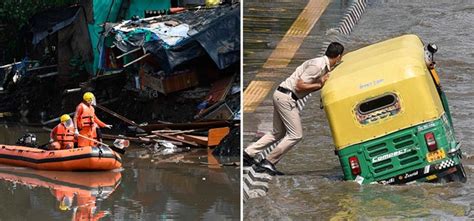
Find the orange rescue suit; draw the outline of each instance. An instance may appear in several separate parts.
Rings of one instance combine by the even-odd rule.
[[[77,209],[75,212],[72,220],[79,221],[85,220],[92,221],[97,221],[106,216],[106,212],[104,211],[100,211],[97,213],[95,213],[96,209],[96,197],[95,197],[91,195],[85,195],[78,194],[77,197]]]
[[[74,118],[74,123],[79,131],[80,134],[91,139],[97,140],[97,126],[101,127],[101,128],[106,126],[106,124],[98,119],[95,114],[94,106],[82,102],[77,106]],[[96,143],[78,136],[78,147],[92,146],[96,146]]]
[[[72,220],[79,221],[85,220],[92,221],[97,221],[106,216],[105,211],[100,211],[95,214],[96,206],[96,197],[92,196],[91,192],[87,193],[75,192],[74,191],[65,189],[66,190],[57,189],[53,189],[52,193],[60,204],[64,199],[66,197],[72,205],[74,198],[76,195],[77,203],[76,210],[74,210]]]
[[[61,147],[58,149],[72,149],[74,146],[75,139],[74,130],[74,126],[72,125],[68,127],[66,127],[63,123],[59,123],[51,132],[50,137],[52,139],[60,145],[57,146]],[[56,145],[51,145],[54,146]]]

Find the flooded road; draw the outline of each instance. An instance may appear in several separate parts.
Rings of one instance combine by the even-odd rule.
[[[239,161],[233,158],[209,159],[207,149],[188,152],[184,155],[170,155],[168,162],[155,161],[145,149],[130,146],[123,159],[123,169],[115,171],[103,172],[63,172],[39,171],[23,168],[0,165],[0,221],[16,220],[132,220],[240,220],[240,168],[233,166],[210,166],[205,164],[213,163],[217,160],[221,163]],[[13,124],[1,123],[0,128],[0,144],[14,144],[17,138],[27,132],[34,133],[38,136],[39,144],[47,143],[48,134],[40,128],[34,128]]]
[[[417,184],[402,186],[367,185],[361,186],[355,183],[342,181],[342,173],[338,159],[334,154],[334,147],[329,127],[323,111],[319,109],[319,94],[310,99],[302,113],[302,118],[305,136],[302,142],[285,156],[278,165],[279,169],[288,175],[273,178],[266,196],[249,200],[244,206],[244,218],[250,220],[257,218],[306,220],[310,219],[333,220],[389,220],[412,219],[435,220],[474,220],[474,134],[473,130],[474,120],[474,81],[473,77],[474,61],[474,40],[471,36],[474,30],[474,4],[469,1],[401,1],[379,0],[369,2],[367,9],[349,36],[340,36],[348,52],[379,41],[409,33],[418,35],[426,42],[437,43],[439,50],[435,57],[443,88],[447,94],[457,138],[462,141],[462,147],[465,157],[463,161],[468,178],[467,183],[431,184]],[[245,145],[254,140],[255,128],[263,128],[254,124],[246,129]],[[312,33],[326,33],[328,28],[315,26]],[[311,55],[297,55],[294,60],[311,59]],[[298,64],[292,62],[291,66],[293,70]],[[276,80],[282,80],[292,72]],[[261,105],[272,105],[265,102]]]

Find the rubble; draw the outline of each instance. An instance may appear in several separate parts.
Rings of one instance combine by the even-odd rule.
[[[240,61],[240,4],[226,5],[219,7],[193,10],[171,15],[166,15],[134,20],[127,20],[118,24],[110,23],[106,24],[105,37],[113,37],[114,41],[114,46],[124,53],[138,53],[140,60],[144,59],[143,55],[152,54],[166,74],[170,73],[179,65],[206,54],[212,59],[219,69],[224,69],[236,62]],[[117,56],[107,63],[103,63],[107,67],[111,67],[108,65],[121,64],[116,59],[120,59],[123,57]]]
[[[21,61],[0,67],[0,117],[15,115],[26,118],[29,122],[41,126],[51,126],[59,121],[57,116],[64,113],[74,114],[75,107],[81,100],[82,94],[87,91],[93,92],[97,99],[96,110],[98,117],[114,124],[115,132],[126,133],[127,137],[108,134],[104,134],[104,139],[126,139],[139,144],[152,151],[152,154],[163,156],[186,152],[196,148],[215,148],[240,123],[240,7],[239,3],[208,8],[184,9],[175,10],[178,14],[162,15],[145,18],[135,18],[119,22],[101,24],[103,28],[100,44],[94,45],[97,36],[90,37],[98,28],[89,28],[90,24],[99,25],[90,19],[96,16],[89,16],[91,8],[76,6],[47,10],[32,16],[28,27],[31,37],[25,36],[31,43],[29,50],[35,59],[26,58]],[[99,58],[98,67],[94,65],[94,58]]]

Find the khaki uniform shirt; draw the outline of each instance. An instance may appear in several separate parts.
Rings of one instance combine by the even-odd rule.
[[[279,86],[290,90],[297,95],[298,98],[302,98],[311,92],[305,92],[297,93],[295,89],[296,85],[298,79],[302,79],[306,83],[316,83],[317,79],[325,74],[330,71],[330,67],[329,60],[327,56],[320,57],[308,60],[298,67],[296,69],[293,74],[280,84]]]

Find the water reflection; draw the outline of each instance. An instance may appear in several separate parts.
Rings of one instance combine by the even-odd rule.
[[[208,160],[207,156],[201,151],[188,153],[181,157],[181,162],[187,163],[174,163],[158,161],[152,158],[142,159],[134,156],[140,156],[143,150],[137,150],[128,153],[126,157],[123,187],[123,200],[115,204],[121,212],[129,217],[122,217],[118,212],[114,218],[120,219],[143,219],[147,220],[178,219],[190,220],[203,219],[221,220],[228,219],[238,219],[240,212],[239,208],[240,200],[239,194],[240,170],[235,167],[221,167],[212,162],[217,159]],[[130,201],[135,206],[129,206]],[[214,165],[208,165],[209,161]]]
[[[13,197],[12,202],[15,207],[8,211],[12,216],[21,217],[21,209],[44,210],[51,211],[53,218],[62,218],[70,217],[69,220],[98,220],[108,214],[108,212],[100,209],[96,206],[97,201],[101,201],[105,200],[114,192],[121,182],[121,173],[117,171],[99,172],[84,172],[80,173],[76,172],[41,171],[24,168],[5,166],[0,166],[0,180],[2,180],[1,186],[7,188],[0,188],[0,193],[2,196],[9,195]],[[30,203],[15,203],[22,200],[19,196],[24,188],[29,189],[47,189],[50,195],[47,199],[40,197],[38,193],[44,196],[44,191],[30,191]],[[57,202],[38,205],[39,208],[34,205],[37,199],[42,201],[51,202],[50,198]],[[33,218],[26,214],[25,218],[29,220]],[[41,208],[47,205],[51,206],[49,209]],[[5,193],[5,189],[9,190],[10,194]],[[17,196],[16,192],[20,193]]]

